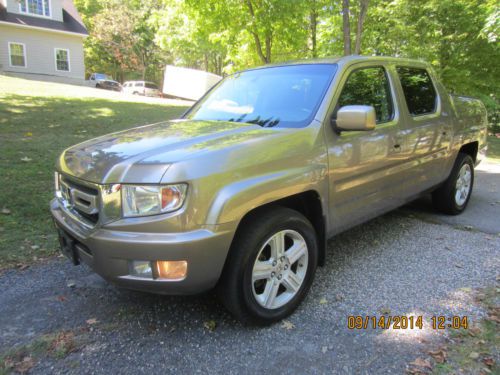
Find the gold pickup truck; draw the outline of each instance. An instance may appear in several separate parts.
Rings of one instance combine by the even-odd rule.
[[[112,134],[78,144],[64,151],[57,162],[55,178],[56,197],[51,201],[51,211],[59,233],[62,250],[75,264],[83,262],[104,278],[122,287],[162,294],[185,294],[198,293],[216,287],[223,303],[241,321],[261,324],[271,323],[289,315],[305,297],[312,282],[317,265],[324,265],[327,240],[338,233],[402,205],[425,193],[431,193],[436,209],[449,214],[459,214],[466,208],[474,183],[474,168],[484,155],[486,147],[486,110],[479,100],[449,95],[428,64],[408,59],[352,56],[338,59],[314,60],[286,63],[239,72],[222,80],[180,118]]]

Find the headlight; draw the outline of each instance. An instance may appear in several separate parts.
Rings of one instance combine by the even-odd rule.
[[[146,185],[142,186],[130,185],[121,185],[121,192],[123,213],[124,217],[132,217],[152,215],[174,211],[180,208],[185,200],[187,188],[187,184],[176,184],[174,185]]]

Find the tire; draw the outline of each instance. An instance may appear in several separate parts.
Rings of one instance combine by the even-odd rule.
[[[218,287],[218,294],[224,305],[237,319],[246,324],[266,325],[281,320],[292,313],[306,296],[312,283],[317,265],[318,249],[316,234],[310,222],[301,214],[291,209],[280,207],[274,207],[248,218],[241,224],[235,238]],[[284,252],[278,250],[284,247]],[[281,242],[285,246],[278,246]],[[295,250],[291,251],[293,244]]]
[[[441,212],[451,215],[458,215],[464,211],[469,201],[472,192],[474,180],[474,162],[470,155],[463,153],[459,153],[457,157],[451,173],[447,180],[436,190],[432,194],[432,199],[434,207]]]

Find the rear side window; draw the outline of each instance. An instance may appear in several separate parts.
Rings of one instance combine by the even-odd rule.
[[[435,112],[436,108],[437,95],[433,84],[431,78],[425,69],[406,67],[396,67],[399,76],[409,112],[413,116],[428,114]]]
[[[376,114],[376,119],[377,123],[382,123],[390,121],[394,117],[394,112],[389,81],[383,67],[371,67],[369,68],[364,68],[353,71],[349,76],[342,90],[338,103],[338,108],[349,105],[365,105],[374,107]]]
[[[143,83],[139,82],[137,83],[135,83],[135,87],[142,87],[145,85]]]
[[[158,88],[155,84],[151,83],[146,83],[145,86],[146,88],[153,89],[158,89]]]

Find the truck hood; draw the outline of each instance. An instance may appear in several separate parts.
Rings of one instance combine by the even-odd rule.
[[[277,129],[263,128],[258,125],[231,122],[174,120],[136,128],[107,135],[84,142],[66,149],[61,155],[57,164],[57,169],[61,172],[91,182],[103,184],[116,183],[159,183],[170,165],[178,161],[221,150],[251,139],[252,142],[277,131]]]

